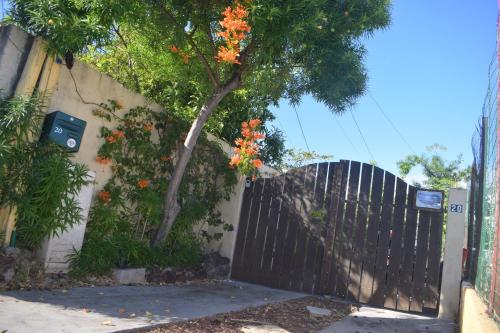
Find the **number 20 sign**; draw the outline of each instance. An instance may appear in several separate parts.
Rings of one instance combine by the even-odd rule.
[[[463,211],[463,205],[455,204],[451,204],[450,207],[450,211],[454,213],[462,213]]]

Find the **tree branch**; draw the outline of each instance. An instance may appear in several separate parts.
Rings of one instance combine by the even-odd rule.
[[[185,31],[183,26],[180,25],[174,15],[159,1],[156,1],[161,11],[169,20],[173,22],[176,27],[186,35],[187,40],[189,44],[193,49],[195,51],[196,55],[203,65],[212,84],[215,90],[220,86],[220,82],[217,75],[214,72],[204,55],[198,47],[192,36]]]
[[[133,61],[130,53],[129,50],[128,44],[123,36],[120,31],[118,26],[115,26],[113,23],[112,27],[114,31],[121,41],[125,48],[128,60],[128,66],[130,71],[130,75],[131,75],[134,82],[135,86],[137,92],[141,92],[139,79],[136,72],[135,73]]]

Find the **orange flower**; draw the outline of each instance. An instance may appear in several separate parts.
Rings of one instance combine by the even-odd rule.
[[[115,137],[116,136],[110,135],[106,137],[106,141],[109,143],[115,143],[117,141]]]
[[[115,138],[119,138],[121,139],[125,138],[125,133],[123,131],[119,130],[116,130],[112,132],[112,134]]]
[[[110,201],[111,197],[110,193],[107,191],[103,191],[105,190],[101,191],[98,194],[99,199],[104,203],[106,203]]]
[[[224,30],[219,32],[218,36],[222,37],[226,42],[226,46],[220,45],[216,59],[220,62],[226,62],[230,64],[241,64],[238,60],[240,49],[240,43],[251,30],[250,26],[246,20],[248,16],[248,12],[245,7],[238,2],[236,2],[236,6],[234,9],[231,7],[227,7],[222,14],[225,17],[219,23]]]
[[[261,168],[263,165],[262,161],[259,159],[254,159],[253,161],[252,159],[252,164],[253,164],[255,168]]]
[[[176,53],[180,52],[179,51],[179,50],[175,45],[171,45],[169,48],[171,52]]]
[[[244,144],[244,140],[241,138],[239,138],[235,140],[235,144],[238,146],[243,146]]]
[[[241,133],[244,138],[251,138],[252,136],[252,132],[249,128],[246,128],[242,129]]]
[[[150,182],[149,180],[145,179],[140,179],[137,184],[140,189],[143,189],[149,186]]]
[[[108,158],[103,156],[98,155],[95,159],[99,164],[101,164],[105,165],[111,162],[111,159]]]
[[[256,132],[254,134],[254,139],[258,140],[260,139],[264,139],[265,137],[266,136],[262,133]]]
[[[259,119],[251,119],[249,122],[250,127],[253,129],[255,128],[263,122]]]
[[[149,122],[150,123],[147,123],[143,125],[143,129],[148,132],[151,132],[153,129],[154,128],[153,123]]]
[[[237,50],[226,48],[228,47],[222,46],[219,49],[217,57],[216,55],[216,60],[220,62],[226,62],[232,64],[242,64],[236,59],[239,57],[239,53]]]
[[[230,166],[236,166],[242,161],[242,157],[238,154],[234,154],[236,155],[233,155],[230,162]]]

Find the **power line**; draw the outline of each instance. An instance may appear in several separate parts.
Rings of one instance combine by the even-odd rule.
[[[366,148],[366,149],[370,155],[373,161],[375,161],[374,155],[373,155],[361,130],[352,110],[350,110],[350,113],[356,125],[358,131],[363,141]]]
[[[339,127],[343,133],[343,134],[354,150],[358,153],[359,153],[359,151],[350,138],[347,133],[343,126],[342,126],[340,121],[339,121],[338,117],[334,115],[334,119],[335,119]]]
[[[403,142],[407,145],[414,154],[416,154],[416,152],[413,148],[408,142],[403,135],[398,129],[393,122],[386,113],[370,92],[368,91],[369,96],[376,105],[377,107],[391,126],[399,136]]]
[[[311,153],[311,151],[310,149],[305,135],[304,132],[299,116],[297,110],[295,106],[293,106],[293,108],[295,112],[297,119],[305,144],[309,153]]]

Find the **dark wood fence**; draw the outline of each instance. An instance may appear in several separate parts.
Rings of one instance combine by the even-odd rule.
[[[434,313],[438,310],[443,213],[420,211],[413,208],[413,204],[416,188],[380,168],[358,162],[343,160],[339,162],[313,164],[293,170],[283,175],[272,178],[259,178],[245,190],[233,262],[232,278],[273,287],[311,293],[331,295],[361,303],[404,311]]]

